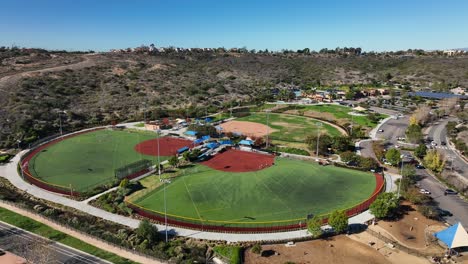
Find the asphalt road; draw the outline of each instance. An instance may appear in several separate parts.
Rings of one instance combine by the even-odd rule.
[[[72,249],[61,244],[60,243],[52,242],[41,237],[30,233],[22,229],[17,228],[0,221],[0,248],[22,257],[33,263],[47,263],[56,264],[60,263],[73,264],[92,264],[90,263],[106,264],[111,263],[106,261],[85,253]]]
[[[438,123],[434,125],[429,129],[428,136],[432,138],[437,144],[436,148],[444,154],[448,161],[445,169],[452,170],[453,165],[453,170],[457,172],[465,178],[468,179],[468,163],[464,160],[453,150],[448,146],[447,132],[445,126],[450,121],[457,121],[453,118],[443,119],[438,122]],[[440,142],[446,142],[447,144],[446,146],[442,146]]]
[[[420,187],[426,189],[432,193],[430,195],[441,209],[447,210],[453,214],[453,216],[444,218],[449,224],[453,224],[459,221],[465,226],[468,226],[468,203],[462,199],[457,195],[449,195],[445,196],[444,192],[447,187],[441,183],[427,172],[425,169],[416,169],[416,173],[421,179],[418,183]],[[403,136],[406,129],[409,123],[409,118],[407,116],[397,119],[390,119],[380,127],[385,132],[378,132],[376,137],[387,140],[388,144],[387,148],[393,145],[403,145],[399,142],[397,142],[397,138]],[[362,141],[360,145],[360,151],[362,156],[376,158],[372,148],[372,140]],[[444,129],[440,129],[440,127],[445,128],[445,124],[441,121],[439,127],[430,129],[434,131],[428,136],[434,136],[434,138],[444,137]],[[398,173],[398,169],[394,168],[389,170],[395,173]],[[410,153],[408,152],[404,151],[401,153]]]

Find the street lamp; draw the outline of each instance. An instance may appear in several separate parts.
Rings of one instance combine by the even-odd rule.
[[[266,120],[267,128],[266,143],[266,147],[268,150],[269,146],[269,118],[270,110],[268,109],[266,110],[267,116]]]
[[[397,197],[400,198],[400,195],[401,183],[403,179],[403,166],[404,162],[402,157],[401,163],[401,167],[400,172],[401,176],[398,187],[398,192]]]
[[[318,161],[319,157],[319,141],[320,135],[319,130],[320,132],[320,128],[322,125],[322,123],[318,122],[316,122],[317,130],[317,139],[316,154],[316,158]]]
[[[17,148],[19,151],[20,147],[21,140],[17,140]]]

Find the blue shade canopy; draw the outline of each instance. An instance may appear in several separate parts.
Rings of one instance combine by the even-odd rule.
[[[468,246],[468,235],[466,231],[460,223],[458,223],[445,229],[441,231],[434,233],[434,236],[445,244],[450,248],[464,247]]]
[[[185,134],[192,136],[196,136],[197,134],[197,132],[195,131],[189,131],[191,130],[185,132]]]
[[[241,140],[239,143],[239,145],[250,145],[248,146],[253,145],[253,141],[249,140]]]

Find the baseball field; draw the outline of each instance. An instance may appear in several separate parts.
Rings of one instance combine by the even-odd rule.
[[[224,161],[219,160],[211,164],[207,163],[198,164],[186,171],[185,176],[181,176],[171,180],[166,186],[167,210],[168,216],[174,219],[209,224],[235,225],[245,223],[255,224],[282,223],[296,223],[310,214],[317,215],[327,214],[336,209],[347,209],[369,198],[376,187],[376,180],[373,174],[331,166],[321,166],[315,163],[284,158],[274,158],[274,164],[262,162],[266,165],[254,171],[238,172],[228,171],[233,167],[237,167],[237,159],[230,157]],[[143,196],[135,197],[132,203],[139,207],[160,215],[164,213],[164,187],[161,186]],[[212,165],[221,163],[215,170]],[[223,153],[218,156],[227,155]]]

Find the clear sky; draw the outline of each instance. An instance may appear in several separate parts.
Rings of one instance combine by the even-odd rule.
[[[272,50],[310,48],[315,50],[347,46],[379,51],[415,48],[430,49],[440,49],[468,47],[468,0],[346,0],[270,1],[240,0],[235,1],[173,0],[162,1],[122,0],[0,0],[0,45],[73,50],[86,50],[90,49],[100,51],[116,48],[133,47],[153,43],[158,46],[197,47],[246,47],[250,49],[268,49]]]

